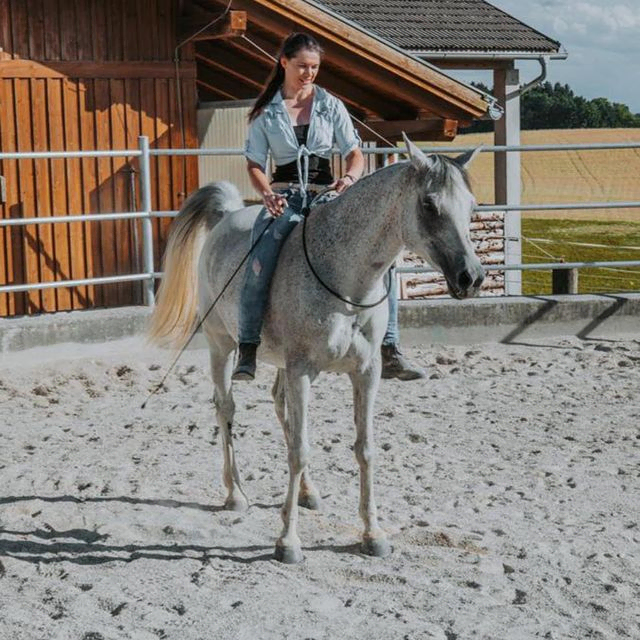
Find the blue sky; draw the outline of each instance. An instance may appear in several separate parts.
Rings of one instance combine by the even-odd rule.
[[[487,0],[492,4],[562,44],[568,53],[567,60],[549,61],[547,81],[570,85],[575,93],[589,99],[604,97],[613,102],[627,104],[633,113],[640,113],[640,0]],[[538,63],[522,61],[516,64],[520,70],[520,79],[523,84],[538,75],[540,67]],[[479,78],[490,86],[492,80]]]

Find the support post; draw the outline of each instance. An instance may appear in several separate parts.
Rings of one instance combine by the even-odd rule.
[[[138,136],[139,148],[141,152],[139,178],[140,176],[141,211],[147,215],[141,219],[142,227],[142,236],[143,266],[144,272],[149,277],[144,281],[144,301],[146,305],[151,306],[155,304],[154,284],[155,286],[154,269],[153,228],[151,214],[152,210],[151,193],[149,140],[147,136]]]
[[[574,294],[578,294],[578,269],[556,269],[552,270],[552,293],[555,295]]]
[[[519,72],[512,63],[507,67],[494,70],[494,93],[500,104],[504,109],[504,116],[495,123],[494,141],[496,145],[520,145],[520,99],[517,92],[519,88]],[[495,152],[494,157],[495,185],[495,204],[521,205],[521,163],[520,152]],[[513,210],[505,212],[504,230],[505,238],[505,264],[520,264],[522,260],[521,225],[521,211]],[[505,271],[505,295],[520,295],[522,290],[522,275],[519,270]]]

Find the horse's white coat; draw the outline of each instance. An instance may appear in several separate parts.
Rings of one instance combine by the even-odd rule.
[[[311,383],[320,371],[344,372],[350,376],[354,393],[355,453],[360,469],[360,514],[364,523],[363,552],[383,556],[390,550],[384,533],[378,524],[373,484],[373,408],[381,370],[380,347],[387,321],[387,303],[366,310],[343,302],[326,291],[312,275],[303,255],[300,224],[285,243],[272,282],[259,357],[279,368],[273,391],[276,413],[282,425],[288,447],[290,476],[288,492],[282,511],[284,527],[276,546],[276,557],[288,563],[302,560],[301,544],[297,534],[298,505],[316,508],[321,500],[308,474],[309,454],[307,415]],[[426,155],[405,138],[412,161],[389,166],[361,180],[338,198],[313,210],[307,225],[308,248],[313,265],[327,283],[351,301],[365,303],[379,299],[384,291],[384,275],[404,247],[427,259],[444,273],[453,296],[461,298],[477,293],[484,275],[469,238],[469,220],[474,201],[463,171],[472,154],[453,160],[437,155]],[[237,314],[240,278],[236,278],[214,308],[210,306],[250,248],[250,230],[260,206],[241,208],[237,192],[227,183],[217,183],[197,192],[187,201],[173,225],[165,259],[165,273],[151,327],[151,335],[162,341],[183,345],[196,321],[194,280],[197,272],[197,306],[210,347],[215,406],[223,442],[225,486],[228,492],[226,506],[231,509],[247,508],[247,499],[241,488],[231,435],[234,413],[231,378],[236,348]]]

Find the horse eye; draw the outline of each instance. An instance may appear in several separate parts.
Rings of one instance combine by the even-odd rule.
[[[434,199],[430,196],[427,196],[422,199],[422,206],[424,210],[430,212],[435,213],[438,211],[437,210]]]

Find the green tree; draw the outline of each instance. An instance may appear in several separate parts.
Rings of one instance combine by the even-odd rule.
[[[640,114],[633,114],[626,105],[611,102],[605,98],[589,100],[575,94],[567,84],[545,82],[522,95],[521,100],[521,126],[522,130],[543,129],[588,128],[611,128],[640,127]],[[477,121],[464,132],[492,131],[493,127],[492,121]],[[493,92],[481,83],[471,83],[488,94]]]

